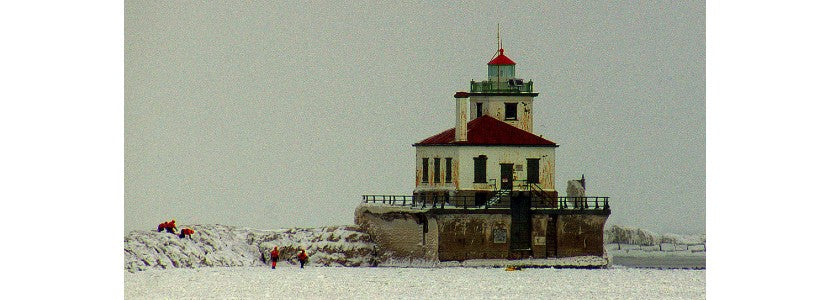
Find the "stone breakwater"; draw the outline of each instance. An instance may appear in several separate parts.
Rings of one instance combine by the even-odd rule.
[[[298,228],[274,230],[260,230],[220,225],[180,225],[181,228],[188,227],[196,231],[190,238],[180,238],[176,235],[164,232],[149,231],[134,231],[125,236],[124,245],[124,269],[132,272],[152,269],[251,266],[264,266],[270,259],[270,252],[274,246],[279,246],[281,252],[280,263],[298,264],[296,256],[300,249],[307,249],[310,265],[327,266],[377,266],[377,248],[366,233],[359,231],[355,226],[339,226],[315,228]]]
[[[131,232],[124,237],[124,269],[131,272],[153,269],[213,267],[265,266],[270,258],[270,251],[277,245],[281,252],[280,264],[298,265],[296,255],[300,249],[308,250],[310,266],[372,267],[376,266],[431,267],[516,265],[516,260],[489,260],[443,261],[394,257],[379,247],[365,231],[353,225],[312,228],[296,228],[272,230],[261,230],[221,225],[180,225],[180,229],[188,226],[196,231],[190,238],[181,238],[173,234],[151,230]],[[661,235],[633,227],[622,227],[614,225],[605,231],[605,251],[610,256],[647,256],[674,255],[705,256],[705,235],[684,236],[669,234]],[[604,257],[579,257],[526,260],[534,265],[547,266],[563,266],[604,265]]]

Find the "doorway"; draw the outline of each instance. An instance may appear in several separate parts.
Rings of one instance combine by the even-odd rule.
[[[513,164],[500,164],[501,168],[501,177],[500,175],[501,189],[504,190],[512,190],[513,188]]]
[[[531,200],[529,194],[523,193],[518,193],[515,197],[511,197],[511,224],[510,249],[515,251],[520,250],[526,251],[531,249],[531,229],[532,231],[531,221],[532,217],[531,212]]]

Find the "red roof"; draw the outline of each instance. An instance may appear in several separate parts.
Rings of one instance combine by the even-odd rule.
[[[502,53],[504,53],[504,49],[499,49],[500,54],[494,58],[489,62],[488,61],[488,65],[515,65],[516,63],[509,58]]]
[[[523,146],[540,146],[559,147],[556,143],[545,139],[496,119],[489,116],[485,115],[468,122],[467,127],[467,141],[455,142],[455,128],[451,128],[438,134],[423,140],[413,146],[428,145],[500,145]]]

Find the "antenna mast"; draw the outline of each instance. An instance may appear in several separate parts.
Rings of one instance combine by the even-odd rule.
[[[492,58],[490,59],[494,58],[499,55],[499,51],[502,47],[502,45],[500,37],[500,23],[497,23],[497,49]]]

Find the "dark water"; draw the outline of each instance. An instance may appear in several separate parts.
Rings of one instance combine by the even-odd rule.
[[[615,255],[612,259],[612,266],[619,266],[645,268],[680,269],[705,269],[706,263],[705,256],[657,256],[653,257],[631,256],[619,256]]]

